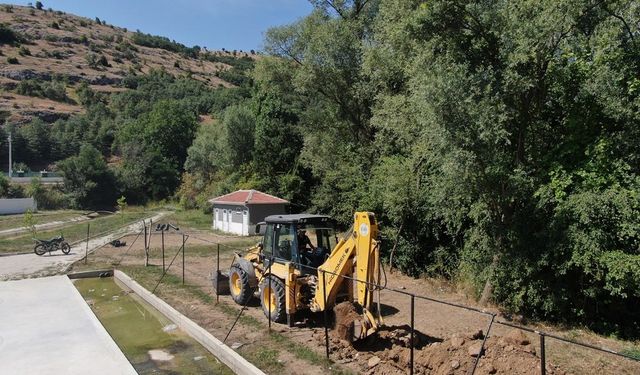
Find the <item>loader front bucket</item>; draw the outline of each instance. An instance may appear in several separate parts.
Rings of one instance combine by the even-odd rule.
[[[213,274],[212,281],[214,292],[218,295],[226,295],[230,294],[229,281],[229,276],[225,274],[218,270]]]

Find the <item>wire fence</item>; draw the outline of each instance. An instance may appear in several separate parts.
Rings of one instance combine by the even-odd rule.
[[[553,369],[548,362],[549,347],[559,348],[553,352],[559,352],[578,348],[625,360],[630,362],[628,373],[638,373],[640,369],[640,358],[635,356],[588,343],[563,337],[554,333],[532,328],[505,320],[495,312],[417,293],[379,283],[373,283],[304,264],[287,261],[296,269],[315,272],[318,281],[326,285],[326,279],[331,275],[352,283],[365,285],[368,290],[383,292],[387,296],[394,294],[393,301],[401,301],[395,306],[382,305],[387,309],[409,309],[407,324],[409,335],[406,350],[408,350],[408,374],[416,373],[416,365],[422,365],[416,360],[417,335],[425,336],[425,332],[434,331],[428,324],[436,305],[468,314],[467,322],[459,327],[476,332],[481,331],[478,337],[480,345],[466,374],[474,374],[485,356],[488,339],[502,329],[514,329],[526,333],[535,338],[531,343],[537,350],[538,372],[543,375]],[[155,293],[169,273],[181,278],[182,284],[188,284],[209,291],[213,289],[212,276],[230,268],[234,253],[242,253],[246,248],[238,246],[230,246],[215,239],[206,238],[206,234],[197,231],[183,232],[174,226],[161,224],[143,221],[143,229],[136,233],[128,236],[133,238],[124,251],[116,255],[106,256],[115,268],[124,263],[148,266],[153,265],[162,267],[162,272],[151,292]],[[322,323],[324,330],[324,350],[326,358],[331,360],[332,342],[330,338],[331,320],[326,309],[322,313]],[[447,314],[441,314],[433,319],[442,319],[438,324],[443,327],[457,326]],[[229,337],[240,318],[248,308],[246,303],[239,311],[228,331],[225,340]],[[271,275],[271,264],[278,260],[270,257],[268,264],[264,270],[263,277]],[[433,332],[433,337],[446,335],[445,330]],[[98,257],[111,253],[97,251],[93,256]],[[588,362],[590,354],[583,354],[584,360]],[[329,301],[325,293],[323,297],[326,306]],[[269,332],[271,329],[271,319],[267,319]],[[419,311],[420,320],[416,322],[416,311]],[[615,373],[618,366],[607,373]],[[271,290],[271,277],[269,277],[269,290]],[[253,290],[254,294],[262,278]],[[220,297],[216,292],[216,303]],[[152,247],[152,237],[156,243]]]

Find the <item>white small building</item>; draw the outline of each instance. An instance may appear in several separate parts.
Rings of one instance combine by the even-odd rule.
[[[287,213],[288,201],[256,190],[240,190],[208,200],[213,206],[213,215],[212,228],[226,232],[241,235],[255,235],[255,224],[263,221],[267,216]]]

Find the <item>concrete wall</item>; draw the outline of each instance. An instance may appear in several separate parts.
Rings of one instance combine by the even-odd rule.
[[[5,199],[0,199],[0,215],[15,214],[19,214],[24,213],[28,210],[37,211],[37,204],[33,198],[9,198]]]

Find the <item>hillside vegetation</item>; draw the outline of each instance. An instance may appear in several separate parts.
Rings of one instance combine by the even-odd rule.
[[[637,312],[640,307],[640,85],[640,8],[635,1],[600,2],[567,0],[490,2],[482,1],[355,0],[315,2],[314,12],[297,22],[267,31],[264,56],[253,61],[217,55],[218,64],[230,64],[235,88],[212,88],[206,80],[186,76],[168,67],[125,75],[121,85],[126,91],[105,95],[84,82],[66,96],[55,94],[59,103],[81,102],[83,112],[48,126],[36,121],[20,127],[27,160],[51,159],[65,175],[65,190],[59,193],[73,206],[113,205],[119,195],[134,203],[175,197],[186,207],[207,207],[206,199],[241,188],[256,188],[293,201],[292,210],[331,214],[347,225],[354,210],[375,211],[383,229],[383,256],[408,274],[445,277],[474,292],[483,302],[492,301],[511,311],[531,317],[587,326],[597,331],[637,338],[640,334]],[[171,45],[168,40],[137,35],[139,42],[188,58],[195,48]],[[38,97],[59,91],[59,84],[52,82],[29,87]],[[214,122],[198,123],[204,114]]]
[[[243,84],[235,66],[252,64],[256,53],[237,51],[209,51],[198,46],[188,47],[164,37],[128,30],[107,24],[106,20],[84,18],[58,11],[0,4],[0,44],[2,48],[0,59],[0,85],[4,90],[0,104],[1,121],[6,119],[13,123],[25,123],[34,118],[40,118],[49,123],[83,111],[74,92],[79,83],[86,82],[94,90],[107,93],[124,91],[127,77],[144,74],[160,69],[176,77],[189,77],[213,88],[238,86]]]

